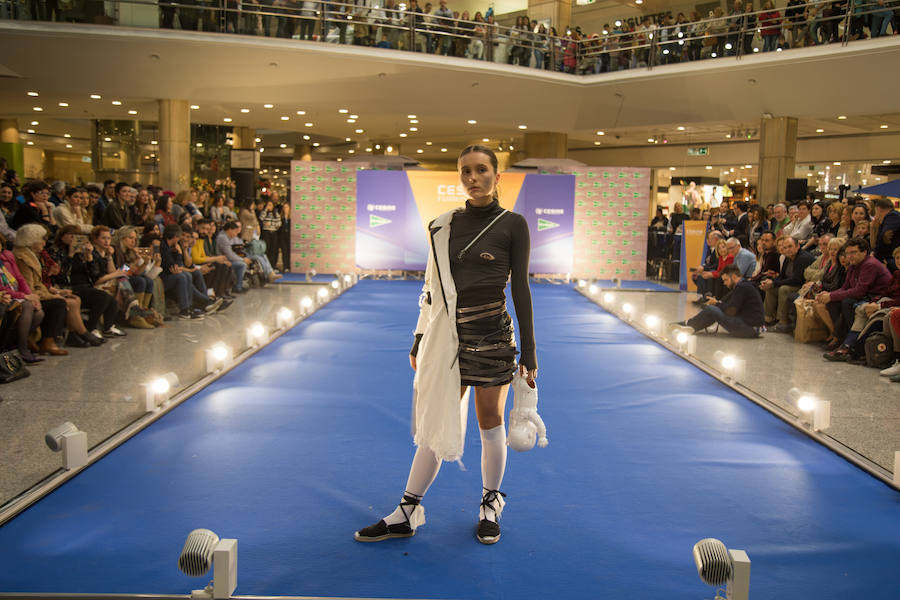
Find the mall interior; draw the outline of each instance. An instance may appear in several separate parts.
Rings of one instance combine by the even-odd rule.
[[[380,0],[314,1],[0,0],[0,233],[6,244],[0,255],[0,351],[0,598],[190,597],[567,598],[897,598],[900,548],[900,310],[894,234],[900,226],[899,2],[612,0]],[[444,464],[426,499],[429,521],[411,538],[360,545],[352,533],[387,514],[400,496],[415,449],[409,430],[414,371],[407,369],[429,252],[424,225],[465,200],[456,158],[473,143],[491,149],[498,160],[500,205],[526,215],[532,236],[531,286],[541,414],[551,443],[507,458],[502,542],[477,544],[480,436],[473,408],[463,425],[469,453]],[[697,315],[732,296],[720,277],[732,246],[753,261],[741,276],[756,285],[764,317],[748,340],[721,326],[689,328]],[[847,249],[859,250],[884,284],[847,305],[818,296],[863,284]],[[787,281],[807,255],[791,297],[760,285],[769,251],[777,263],[770,279]],[[84,249],[130,285],[101,288]],[[174,272],[151,272],[158,261],[177,252]],[[704,553],[706,538],[721,539],[723,553]],[[215,262],[223,242],[241,255]],[[78,270],[91,274],[85,290],[74,284]],[[756,244],[769,231],[777,251]],[[189,551],[204,555],[191,573]]]

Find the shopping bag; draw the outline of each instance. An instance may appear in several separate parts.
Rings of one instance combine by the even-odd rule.
[[[794,338],[797,343],[808,343],[822,341],[828,338],[829,334],[828,330],[825,324],[813,309],[814,301],[801,299],[797,299],[795,302],[797,318],[794,333]]]

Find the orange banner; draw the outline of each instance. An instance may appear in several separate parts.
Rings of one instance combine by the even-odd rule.
[[[423,229],[439,215],[465,203],[467,196],[456,172],[406,171],[422,224]],[[525,173],[501,173],[500,178],[499,193],[501,206],[509,210],[513,209],[524,181]]]

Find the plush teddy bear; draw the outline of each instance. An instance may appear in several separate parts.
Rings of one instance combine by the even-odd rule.
[[[535,382],[529,384],[526,378],[517,373],[514,377],[512,383],[514,394],[514,406],[510,413],[507,441],[508,446],[517,451],[527,451],[534,447],[537,434],[539,447],[546,447],[548,443],[545,424],[537,412],[538,391]]]

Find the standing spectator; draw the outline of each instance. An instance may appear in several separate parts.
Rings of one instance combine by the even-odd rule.
[[[725,49],[728,56],[733,56],[737,54],[741,35],[745,11],[742,0],[734,0],[733,6],[728,15],[728,24],[727,26],[728,32]]]
[[[291,272],[290,248],[291,246],[291,231],[290,208],[290,203],[286,201],[279,206],[281,214],[281,225],[278,232],[277,245],[281,252],[282,266],[282,272]],[[277,263],[273,262],[273,266]]]
[[[764,5],[761,13],[759,16],[759,24],[764,43],[763,52],[775,51],[777,49],[779,37],[781,32],[781,15],[779,11],[775,10],[774,4],[772,0],[767,0]]]
[[[744,6],[744,15],[741,23],[742,31],[742,41],[743,45],[742,52],[745,56],[753,53],[753,42],[757,28],[757,16],[754,11],[752,0],[748,0]]]
[[[300,39],[309,41],[313,39],[313,34],[316,23],[316,12],[318,4],[315,0],[303,0],[300,4]]]
[[[805,0],[788,0],[785,11],[785,19],[788,24],[784,31],[787,45],[795,48],[800,46],[800,42],[802,38],[802,33],[804,18],[804,10]]]
[[[4,183],[0,185],[0,235],[4,236],[9,241],[14,243],[15,235],[15,231],[9,226],[8,221],[11,217],[7,209],[15,203],[13,190],[10,185]]]
[[[452,46],[452,38],[446,34],[451,31],[453,14],[451,10],[447,7],[447,0],[439,0],[439,7],[434,13],[434,29],[441,33],[437,36],[436,51],[445,56],[449,54]]]
[[[880,37],[886,35],[888,26],[894,16],[894,11],[890,8],[891,0],[876,0],[870,8],[873,12],[871,16],[871,25],[870,29],[872,38]],[[897,34],[896,25],[893,33]]]
[[[258,218],[261,230],[260,235],[260,239],[265,243],[266,249],[266,255],[273,267],[277,262],[278,252],[278,232],[281,227],[282,221],[280,212],[272,200],[268,200],[261,211]]]
[[[874,248],[873,253],[876,259],[884,262],[890,271],[896,271],[898,267],[894,261],[894,250],[900,246],[900,212],[894,209],[893,203],[888,198],[880,198],[875,200],[874,205],[875,219],[872,223],[873,243]]]

